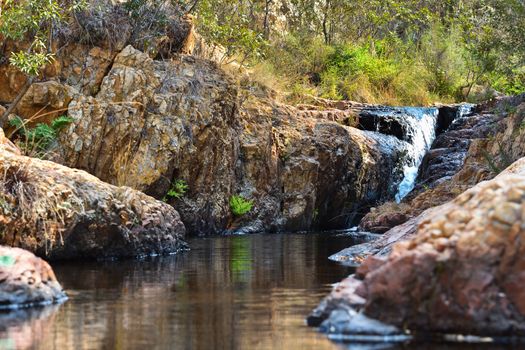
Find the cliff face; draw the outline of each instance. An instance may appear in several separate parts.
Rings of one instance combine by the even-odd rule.
[[[209,51],[190,27],[172,35],[172,41],[180,43],[193,42],[189,47],[174,44],[160,56],[163,46],[159,43],[155,50],[144,53],[127,44],[140,46],[133,23],[122,22],[122,31],[116,42],[103,37],[90,41],[84,40],[81,32],[73,29],[53,65],[46,68],[47,80],[33,84],[20,103],[16,112],[23,117],[46,121],[65,113],[74,120],[60,135],[51,159],[67,166],[84,170],[111,184],[129,186],[162,200],[175,180],[184,180],[190,189],[183,198],[169,201],[178,211],[190,234],[207,234],[233,230],[248,232],[345,228],[361,216],[362,212],[380,199],[393,198],[397,184],[400,180],[399,164],[407,145],[395,137],[356,129],[343,125],[355,116],[357,106],[327,103],[323,106],[298,108],[281,104],[251,86],[241,86],[214,62],[198,57]],[[255,201],[252,211],[241,218],[232,217],[229,206],[230,196],[239,194]],[[6,103],[12,100],[25,81],[7,68],[2,67],[7,88],[0,101]],[[180,54],[188,49],[194,49],[195,56]]]
[[[212,62],[185,55],[173,56],[170,61],[156,61],[129,46],[117,55],[97,94],[93,97],[78,93],[70,100],[68,114],[75,120],[60,136],[57,160],[67,166],[83,169],[110,183],[130,186],[161,199],[176,179],[184,180],[190,189],[185,197],[171,203],[178,209],[189,232],[198,234],[217,233],[229,228],[247,231],[282,230],[309,230],[322,221],[327,227],[343,227],[355,217],[358,210],[381,198],[393,195],[396,163],[403,149],[403,144],[392,137],[350,128],[328,119],[331,114],[326,111],[299,110],[293,107],[278,104],[270,99],[249,96],[241,103],[242,93],[230,77]],[[239,193],[256,201],[252,213],[233,222],[229,207],[229,197]],[[340,119],[352,112],[339,110],[332,112]]]

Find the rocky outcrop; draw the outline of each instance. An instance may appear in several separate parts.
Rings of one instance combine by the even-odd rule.
[[[279,104],[269,98],[249,96],[247,91],[238,88],[232,78],[212,62],[185,55],[173,56],[172,61],[156,61],[129,45],[116,56],[96,95],[74,94],[69,104],[68,114],[75,121],[60,134],[54,160],[68,166],[85,170],[109,183],[129,186],[158,198],[163,198],[175,180],[185,180],[190,190],[183,198],[170,201],[179,212],[189,232],[196,234],[216,233],[229,229],[248,231],[306,230],[314,228],[341,228],[358,218],[367,207],[381,198],[392,198],[401,175],[397,165],[407,145],[393,137],[355,129],[341,124],[355,113],[349,109],[326,108],[322,110],[301,109]],[[255,201],[252,212],[240,219],[231,216],[228,198],[238,193]]]
[[[4,138],[0,140],[0,213],[0,243],[26,249],[40,256],[52,259],[87,257],[97,258],[135,256],[145,254],[173,253],[179,250],[183,244],[182,240],[185,230],[177,212],[170,206],[130,188],[112,186],[85,172],[68,168],[52,162],[21,156],[17,148]]]
[[[520,145],[522,132],[520,125],[523,114],[518,106],[523,102],[525,96],[503,98],[490,104],[479,106],[470,113],[455,118],[447,130],[438,136],[421,164],[415,189],[406,197],[400,205],[387,204],[378,207],[361,221],[360,227],[368,231],[377,232],[384,232],[408,220],[417,216],[427,209],[446,203],[481,181],[490,179],[514,161],[525,155]],[[450,114],[454,112],[448,107],[440,107],[440,111],[444,109]],[[402,218],[406,220],[397,220]]]
[[[0,246],[0,309],[15,309],[38,305],[46,305],[64,300],[66,297],[51,268],[46,262],[30,253],[21,249]]]
[[[358,314],[396,327],[400,334],[408,330],[418,332],[469,334],[488,336],[525,336],[525,295],[522,286],[524,282],[523,267],[525,263],[524,247],[520,242],[524,239],[525,177],[525,157],[493,180],[481,183],[450,202],[423,214],[419,221],[415,237],[407,241],[395,244],[391,254],[384,258],[372,257],[366,260],[354,276],[335,287],[334,291],[314,313],[310,323],[322,322],[324,330],[351,334],[360,331]],[[384,334],[384,328],[367,327],[365,334]],[[341,323],[341,313],[345,313],[347,321]]]

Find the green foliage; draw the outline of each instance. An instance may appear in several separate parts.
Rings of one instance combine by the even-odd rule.
[[[226,48],[225,56],[223,59],[233,58],[239,56],[238,60],[241,65],[260,60],[264,57],[264,54],[267,43],[264,37],[263,33],[258,32],[250,27],[250,17],[233,9],[241,5],[235,2],[223,1],[224,2],[208,1],[200,1],[199,6],[198,27],[200,32],[209,40]],[[224,8],[231,8],[231,12],[224,11]]]
[[[398,0],[284,0],[283,5],[268,12],[268,1],[256,0],[250,2],[201,0],[197,9],[198,29],[207,38],[226,47],[228,57],[249,57],[250,65],[263,61],[275,80],[283,81],[284,92],[297,101],[309,94],[334,99],[353,99],[365,102],[397,104],[428,104],[439,100],[444,102],[466,100],[476,87],[493,88],[502,92],[515,94],[525,92],[525,42],[521,33],[525,32],[525,2],[517,0],[491,0],[469,1],[456,0],[434,1]],[[285,35],[280,35],[283,27],[279,22],[283,17],[286,23]]]
[[[10,121],[10,125],[15,128],[22,141],[19,144],[26,154],[41,157],[47,152],[52,143],[56,140],[59,131],[74,120],[66,116],[61,116],[53,120],[50,125],[43,123],[38,123],[32,128],[27,128],[23,119],[17,116]]]
[[[235,216],[242,216],[249,212],[251,210],[253,206],[253,202],[252,200],[248,200],[241,196],[237,195],[233,195],[230,199],[229,204],[230,204],[230,208],[232,212]]]
[[[184,180],[174,180],[176,181],[172,182],[171,186],[166,195],[166,198],[171,198],[178,199],[182,198],[189,188],[189,187]]]
[[[3,255],[5,256],[0,256],[0,267],[10,267],[14,265],[16,261],[17,260],[13,257],[8,255]]]
[[[0,3],[0,35],[8,39],[17,40],[29,39],[30,44],[28,48],[15,53],[11,53],[9,60],[12,65],[16,67],[29,76],[37,76],[41,68],[53,60],[53,55],[50,51],[51,43],[49,39],[54,24],[66,20],[69,14],[87,5],[86,0],[71,0],[67,1],[49,0],[5,0]]]

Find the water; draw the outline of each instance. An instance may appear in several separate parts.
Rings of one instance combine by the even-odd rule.
[[[397,140],[402,144],[400,149],[404,152],[398,164],[402,173],[401,180],[398,186],[395,196],[395,200],[399,202],[414,189],[419,169],[425,155],[430,148],[436,136],[436,129],[439,112],[439,108],[409,107],[380,107],[382,108],[366,109],[360,113],[358,127],[364,130],[386,135]]]
[[[434,350],[457,349],[504,349],[495,345],[477,344],[340,344],[332,342],[324,335],[305,326],[304,319],[330,290],[332,285],[353,271],[326,259],[329,255],[356,242],[348,236],[320,234],[305,234],[281,235],[273,234],[190,239],[192,250],[180,256],[149,258],[139,261],[101,262],[68,262],[53,265],[57,276],[69,294],[70,299],[63,305],[0,314],[0,349],[58,349],[62,350],[107,349],[293,349],[341,349],[362,350],[385,349],[425,349]]]
[[[409,124],[409,131],[411,134],[411,142],[403,169],[403,179],[399,185],[398,191],[395,197],[396,202],[399,202],[414,189],[419,169],[425,155],[430,148],[436,136],[435,132],[436,128],[438,112],[438,108],[403,108],[405,122]]]
[[[336,349],[340,347],[313,329],[305,326],[304,319],[309,313],[331,289],[331,284],[340,280],[351,272],[348,268],[329,261],[326,257],[355,242],[350,237],[315,234],[277,235],[273,234],[190,239],[192,250],[179,256],[151,258],[140,261],[101,262],[71,262],[54,264],[56,275],[70,296],[69,301],[58,307],[35,311],[0,316],[0,349],[16,348],[45,349],[296,349]]]

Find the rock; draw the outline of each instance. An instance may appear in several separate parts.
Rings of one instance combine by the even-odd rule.
[[[316,228],[340,228],[359,218],[360,212],[381,198],[393,196],[400,177],[396,167],[407,145],[394,137],[355,129],[337,123],[353,115],[353,110],[301,110],[277,103],[268,98],[250,96],[240,105],[239,95],[247,92],[237,88],[232,78],[212,62],[184,55],[176,56],[170,61],[154,61],[147,55],[129,46],[117,55],[95,98],[78,94],[69,105],[69,115],[75,121],[60,134],[56,161],[68,166],[83,169],[112,184],[130,186],[158,198],[163,198],[174,180],[184,180],[190,188],[183,198],[171,201],[181,215],[189,233],[204,234],[221,232],[226,229],[248,232],[287,230],[297,231]],[[255,201],[253,211],[242,218],[234,220],[229,210],[229,198],[238,193]]]
[[[62,301],[66,298],[65,294],[57,280],[50,266],[44,261],[31,253],[18,248],[12,248],[0,246],[0,309],[15,309],[38,305],[45,305]]]
[[[521,287],[524,282],[525,248],[520,243],[525,237],[525,220],[523,216],[525,205],[525,157],[518,162],[492,180],[480,183],[450,202],[426,212],[419,218],[416,233],[410,240],[395,244],[390,254],[382,259],[376,257],[367,259],[357,273],[361,279],[351,278],[351,282],[344,282],[345,290],[336,289],[321,306],[330,305],[322,310],[317,310],[315,315],[325,315],[331,310],[330,315],[349,309],[384,323],[418,332],[469,334],[484,336],[525,336],[525,293]],[[352,333],[358,326],[350,328],[340,325],[338,329]],[[335,314],[336,322],[340,323],[341,315]],[[365,299],[358,304],[353,301],[357,298]]]
[[[29,89],[16,107],[15,114],[25,119],[31,118],[36,123],[49,122],[58,116],[67,114],[68,105],[78,92],[73,88],[67,85],[63,85],[55,81],[47,81],[45,82],[32,84]]]
[[[364,217],[359,226],[360,229],[366,232],[385,233],[393,227],[397,226],[409,220],[406,213],[411,209],[403,204],[398,204],[390,201],[389,203],[381,206],[379,210],[376,208]]]
[[[0,171],[3,175],[0,182],[0,244],[24,248],[40,256],[52,259],[88,257],[93,258],[128,257],[146,254],[159,254],[176,252],[183,246],[182,238],[185,229],[175,209],[144,194],[126,187],[117,187],[104,183],[95,177],[82,171],[71,169],[49,161],[25,157],[10,150],[10,146],[0,147]]]
[[[473,109],[469,104],[461,107],[466,114],[458,113],[457,106],[439,106],[441,117],[438,115],[438,129],[440,125],[440,119],[449,118],[445,121],[441,121],[443,128],[450,120],[451,114],[455,114],[455,118],[446,131],[437,136],[430,150],[425,156],[420,167],[415,189],[404,199],[402,205],[395,205],[388,203],[378,206],[375,213],[368,213],[359,224],[361,228],[370,231],[385,232],[406,221],[417,216],[427,209],[446,203],[481,181],[493,178],[496,174],[492,168],[499,168],[503,169],[513,161],[525,155],[519,145],[520,133],[512,130],[519,130],[519,113],[508,117],[502,105],[512,106],[521,104],[522,99],[516,97],[500,100],[497,104],[477,107]],[[517,143],[514,147],[514,151],[503,149],[498,145],[510,146],[514,143],[513,139]],[[364,253],[364,247],[354,247],[352,251]],[[386,239],[378,243],[382,245],[395,240]],[[505,139],[504,133],[509,134]],[[397,237],[396,233],[391,234]]]
[[[400,107],[383,107],[366,108],[359,112],[357,126],[360,130],[376,131],[386,135],[391,135],[396,137],[401,140],[412,143],[418,128],[421,128],[420,122],[426,115],[431,116],[435,116],[437,122],[439,112],[437,108],[422,108]]]
[[[0,131],[0,150],[18,155],[21,155],[21,152],[17,146],[6,137],[5,136],[4,132],[1,128]]]

